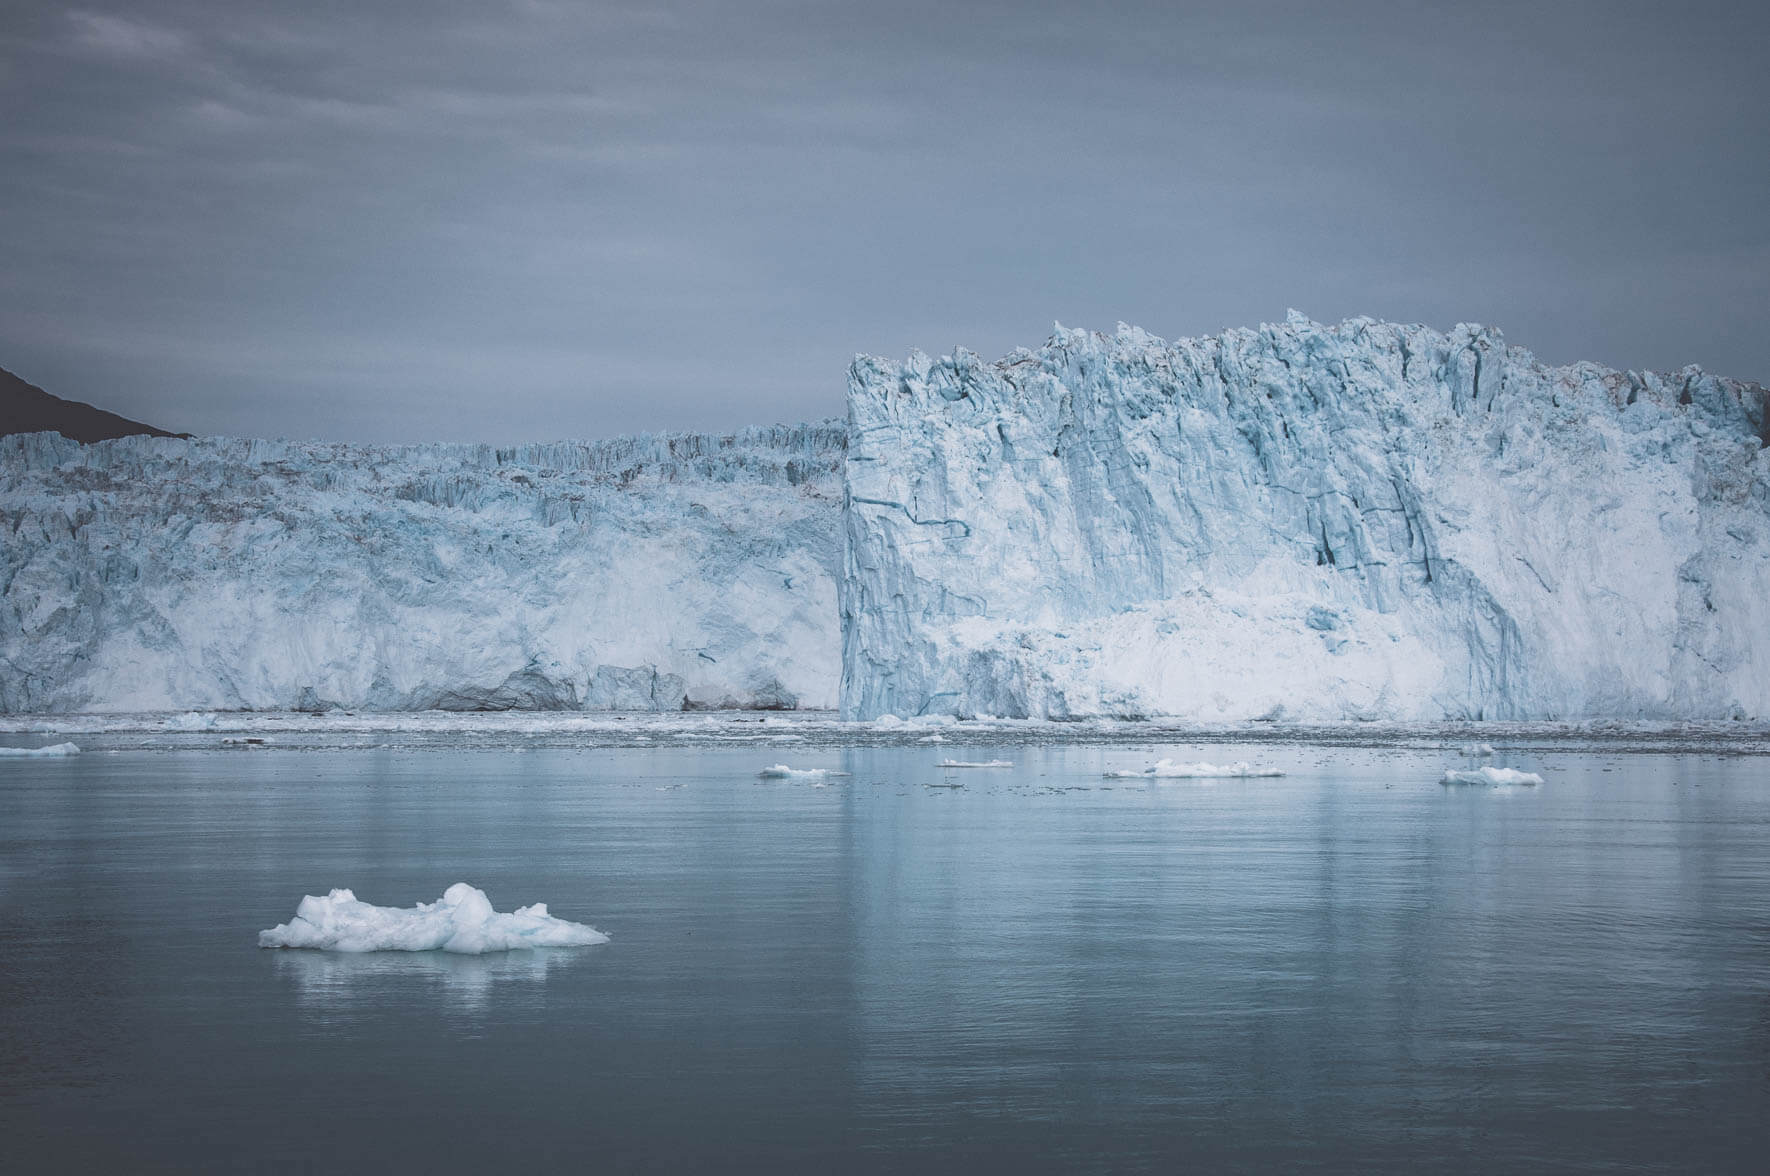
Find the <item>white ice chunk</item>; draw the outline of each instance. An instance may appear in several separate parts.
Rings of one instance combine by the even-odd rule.
[[[1446,784],[1511,785],[1541,785],[1544,781],[1540,775],[1507,768],[1483,767],[1467,771],[1445,770],[1441,783]]]
[[[80,753],[80,748],[71,741],[40,748],[0,747],[0,758],[51,758],[72,756]]]
[[[1460,750],[1460,754],[1466,758],[1488,758],[1493,756],[1497,753],[1489,743],[1469,743],[1463,745]]]
[[[1244,761],[1221,765],[1206,762],[1182,763],[1164,758],[1154,765],[1139,771],[1121,771],[1104,773],[1107,778],[1256,778],[1279,777],[1285,775],[1281,770],[1253,766]]]
[[[1013,762],[1004,760],[978,761],[962,761],[950,759],[945,759],[939,764],[943,768],[975,768],[988,769],[1009,768],[1013,767]]]
[[[775,764],[760,770],[759,777],[769,779],[822,779],[834,776],[842,776],[848,774],[824,768],[796,769],[784,764]]]
[[[334,889],[326,897],[305,896],[291,922],[258,933],[260,947],[308,948],[344,952],[439,950],[472,955],[526,948],[584,946],[608,942],[608,936],[588,926],[550,917],[545,903],[536,903],[507,914],[495,912],[485,892],[463,882],[450,886],[438,901],[409,908],[382,907],[358,901],[350,889]]]

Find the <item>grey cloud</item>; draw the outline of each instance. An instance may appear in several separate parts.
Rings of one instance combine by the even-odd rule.
[[[180,56],[186,48],[185,38],[177,32],[115,15],[83,11],[68,12],[72,44],[77,49],[103,55],[130,58],[163,59]]]
[[[1770,376],[1770,228],[1760,209],[1770,181],[1769,83],[1756,57],[1770,21],[1752,5],[1117,5],[756,2],[629,4],[143,0],[124,6],[13,5],[0,22],[0,162],[0,363],[55,391],[184,430],[349,437],[518,439],[658,427],[717,427],[837,413],[850,354],[1038,343],[1053,319],[1108,328],[1120,318],[1172,336],[1281,317],[1293,305],[1325,319],[1360,313],[1435,323],[1489,320],[1546,358]]]

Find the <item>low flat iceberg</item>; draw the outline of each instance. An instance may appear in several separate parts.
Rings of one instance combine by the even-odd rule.
[[[65,742],[41,748],[0,747],[0,758],[58,758],[80,754],[80,748],[72,742]]]
[[[407,908],[381,907],[359,901],[349,889],[334,889],[326,897],[304,896],[292,921],[258,933],[261,948],[300,948],[353,953],[383,951],[444,951],[470,955],[529,948],[586,946],[608,942],[609,937],[591,927],[552,917],[542,902],[507,913],[496,913],[484,891],[463,882],[450,886],[438,901]]]
[[[949,769],[962,768],[996,769],[1013,767],[1013,762],[1002,760],[980,761],[962,761],[951,759],[946,759],[941,762],[940,767]]]
[[[1121,771],[1104,773],[1105,778],[1267,778],[1284,776],[1281,770],[1254,766],[1244,761],[1221,765],[1206,762],[1182,763],[1163,758],[1154,765],[1139,771]]]
[[[805,779],[818,780],[836,776],[843,776],[848,773],[820,768],[796,769],[784,764],[776,764],[763,768],[758,774],[763,779]]]
[[[1445,785],[1462,784],[1487,785],[1541,785],[1544,781],[1540,775],[1507,768],[1485,766],[1472,770],[1446,770],[1440,782]]]

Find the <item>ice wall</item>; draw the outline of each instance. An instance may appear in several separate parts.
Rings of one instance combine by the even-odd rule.
[[[1053,717],[1160,714],[1213,718],[1770,717],[1770,430],[1764,389],[1688,369],[1671,375],[1621,373],[1590,364],[1547,368],[1488,328],[1461,325],[1449,333],[1360,319],[1325,327],[1293,313],[1286,323],[1170,344],[1129,326],[1110,336],[1060,328],[1044,347],[989,364],[968,352],[896,362],[860,356],[850,370],[845,567],[841,583],[844,715],[858,718],[938,712]]]
[[[686,706],[835,706],[838,680],[837,606],[843,426],[836,423],[746,430],[734,436],[670,435],[501,449],[471,445],[377,447],[250,441],[128,438],[83,446],[45,432],[0,439],[0,710],[12,712],[237,708],[680,709]]]

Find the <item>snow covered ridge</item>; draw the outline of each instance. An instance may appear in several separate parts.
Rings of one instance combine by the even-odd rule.
[[[1462,325],[1449,332],[1359,319],[1328,327],[1293,313],[1285,323],[1170,344],[1129,326],[1111,336],[1060,328],[1044,347],[989,364],[968,352],[896,362],[859,356],[850,370],[845,559],[841,584],[843,716],[978,714],[1048,718],[1173,715],[1195,720],[1681,719],[1770,717],[1770,419],[1764,389],[1688,369],[1669,375],[1616,372],[1590,363],[1548,368],[1489,328]]]
[[[292,921],[258,933],[261,948],[304,948],[340,952],[419,951],[439,950],[474,955],[518,949],[584,946],[606,943],[609,937],[593,928],[552,917],[543,902],[519,908],[512,913],[496,913],[486,893],[462,881],[449,887],[438,901],[407,908],[380,907],[357,900],[350,889],[334,889],[326,896],[305,896]]]
[[[82,446],[51,433],[0,438],[0,711],[560,709],[678,710],[696,707],[834,707],[839,683],[837,613],[844,426],[832,423],[750,429],[730,436],[676,434],[502,448],[480,445],[367,446],[259,441],[129,438]]]

